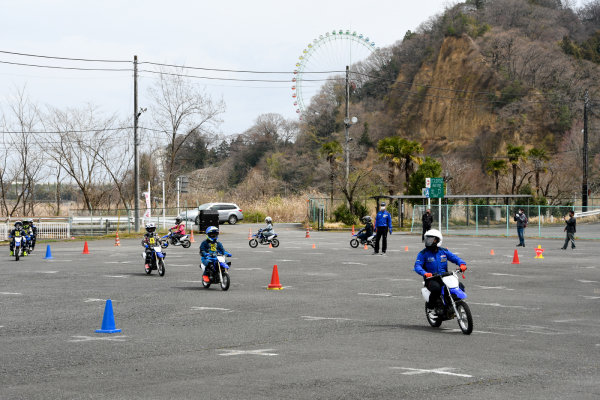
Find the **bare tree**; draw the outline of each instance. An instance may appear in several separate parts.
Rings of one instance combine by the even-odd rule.
[[[83,110],[71,109],[64,111],[53,108],[47,118],[47,126],[57,133],[44,139],[39,142],[44,145],[50,158],[56,162],[76,184],[80,189],[86,208],[91,211],[99,205],[106,192],[101,186],[109,180],[100,158],[100,152],[109,147],[118,145],[122,138],[113,136],[114,117],[103,118],[95,116],[97,112],[93,106],[89,106]]]
[[[152,101],[151,109],[154,122],[160,131],[164,132],[167,138],[167,152],[164,162],[164,169],[165,179],[171,186],[180,166],[177,161],[178,152],[192,133],[197,132],[206,133],[220,123],[219,115],[224,112],[225,106],[222,101],[215,102],[195,85],[183,77],[180,69],[173,72],[163,71],[154,86],[149,90]]]

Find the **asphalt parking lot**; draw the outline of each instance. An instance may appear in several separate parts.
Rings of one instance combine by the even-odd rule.
[[[247,238],[250,225],[223,226],[220,240],[232,254],[231,287],[226,293],[215,287],[202,289],[198,250],[200,236],[190,249],[168,248],[165,277],[144,274],[139,240],[121,240],[122,247],[114,247],[112,241],[89,241],[90,255],[82,255],[83,243],[75,241],[50,244],[54,260],[43,260],[45,245],[39,246],[34,254],[17,262],[7,256],[8,248],[2,247],[0,294],[0,392],[1,399],[273,399],[370,399],[484,399],[596,399],[600,397],[600,265],[597,254],[598,242],[579,240],[577,250],[560,250],[562,240],[527,240],[528,247],[519,250],[520,265],[511,265],[516,238],[445,237],[444,245],[467,261],[466,288],[475,326],[472,336],[462,335],[455,320],[444,322],[440,329],[428,327],[420,294],[421,278],[411,270],[417,253],[422,247],[419,236],[391,235],[387,256],[373,256],[369,250],[349,248],[350,233],[312,232],[309,240],[301,230],[285,225],[275,226],[281,241],[280,248],[249,248]],[[101,325],[105,302],[109,297],[113,303],[116,326],[123,332],[111,335],[94,333]],[[276,263],[283,291],[266,290]],[[535,259],[534,246],[544,247],[544,259]]]

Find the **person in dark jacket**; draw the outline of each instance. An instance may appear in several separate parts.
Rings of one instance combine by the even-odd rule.
[[[387,245],[387,238],[388,230],[391,235],[392,231],[392,222],[390,213],[386,210],[386,206],[383,201],[380,206],[380,211],[377,213],[375,223],[376,238],[374,250],[374,254],[379,254],[379,245],[381,237],[382,239],[382,255],[386,255]]]
[[[576,219],[574,216],[574,211],[569,211],[569,215],[565,216],[566,225],[564,229],[566,233],[566,237],[565,242],[562,248],[563,250],[567,249],[569,241],[571,242],[571,248],[574,249],[576,248],[574,238],[576,231]]]
[[[519,239],[519,244],[517,244],[517,247],[525,247],[524,234],[524,229],[525,229],[527,225],[528,219],[524,212],[524,208],[520,208],[518,213],[515,215],[514,220],[517,224],[517,231]]]
[[[426,232],[431,229],[433,221],[433,217],[430,209],[427,209],[425,213],[423,214],[422,219],[422,241],[424,241],[424,237]]]
[[[362,218],[363,223],[365,223],[365,224],[364,228],[361,228],[357,233],[357,238],[363,243],[371,236],[373,235],[374,230],[371,216],[367,215]]]

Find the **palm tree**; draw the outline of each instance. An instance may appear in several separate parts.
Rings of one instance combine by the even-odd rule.
[[[536,186],[536,194],[539,195],[540,186],[539,183],[539,176],[541,172],[546,172],[545,162],[549,161],[550,158],[547,154],[545,149],[541,148],[536,148],[534,147],[527,152],[527,156],[533,161],[534,167]]]
[[[423,161],[422,157],[420,157],[417,155],[423,153],[424,149],[419,142],[402,139],[402,143],[400,152],[400,156],[403,161],[403,168],[405,172],[405,182],[406,187],[408,187],[410,176],[414,169],[415,164],[421,165]]]
[[[496,195],[498,194],[499,182],[499,178],[500,174],[506,172],[507,168],[507,164],[506,160],[502,159],[492,160],[488,162],[486,167],[487,171],[490,175],[493,174],[495,179],[495,191]]]
[[[334,140],[325,143],[321,146],[320,151],[321,156],[325,157],[329,163],[330,167],[330,182],[331,186],[330,193],[331,209],[333,209],[334,185],[336,164],[339,154],[344,153],[341,145],[338,141]]]
[[[515,146],[508,144],[507,147],[507,154],[509,162],[512,166],[512,181],[511,194],[515,193],[516,184],[516,180],[517,170],[519,162],[526,159],[526,153],[523,146]]]
[[[385,138],[379,141],[377,145],[377,150],[381,159],[387,160],[389,168],[388,177],[390,185],[389,195],[393,195],[394,193],[395,169],[400,167],[402,160],[401,150],[404,139],[395,136]]]

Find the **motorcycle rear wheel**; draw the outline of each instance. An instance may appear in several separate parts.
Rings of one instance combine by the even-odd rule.
[[[203,280],[202,279],[202,284],[204,288],[208,289],[211,285],[211,282],[206,282]]]
[[[425,310],[426,318],[431,327],[440,327],[443,321],[441,316],[437,316],[437,318],[433,319],[430,316],[430,312],[433,311],[426,306],[428,305],[425,305]]]
[[[357,248],[359,244],[358,240],[354,238],[350,240],[350,246],[353,248]]]
[[[249,242],[249,246],[252,248],[256,248],[258,244],[258,241],[255,239],[251,239]]]
[[[272,247],[276,248],[276,247],[280,246],[278,245],[280,244],[278,239],[274,238],[275,239],[272,239],[271,243]]]
[[[185,248],[189,248],[191,246],[191,242],[188,240],[184,240],[182,243],[182,247]]]
[[[220,283],[221,288],[223,291],[227,291],[229,289],[230,285],[230,277],[228,273],[223,271],[222,274],[222,279]]]
[[[159,276],[164,276],[166,271],[165,264],[164,266],[164,262],[161,258],[159,261],[158,259],[158,272]]]
[[[468,335],[472,333],[473,329],[473,321],[471,312],[469,307],[466,303],[461,301],[456,303],[456,308],[458,313],[457,318],[459,326],[463,334]]]

